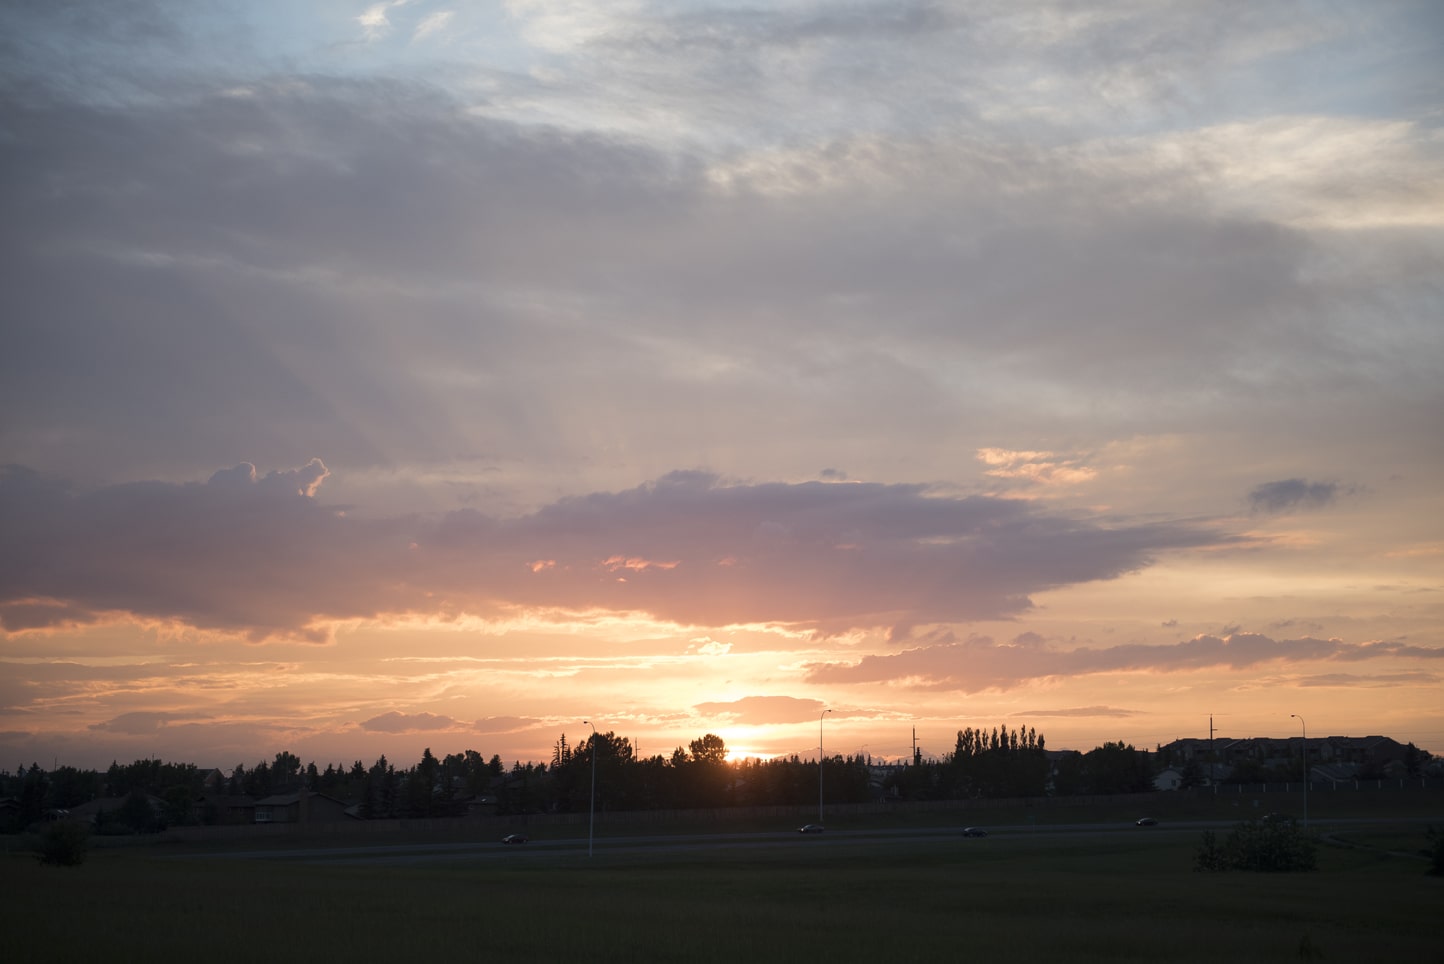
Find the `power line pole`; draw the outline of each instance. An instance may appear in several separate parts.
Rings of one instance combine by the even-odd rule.
[[[1214,726],[1214,721],[1211,714],[1209,724],[1209,757],[1210,767],[1209,772],[1210,786],[1212,791],[1216,796],[1217,790],[1214,768],[1215,758],[1213,739],[1215,731]]]

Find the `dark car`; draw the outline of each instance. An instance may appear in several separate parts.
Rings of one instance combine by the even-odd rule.
[[[961,833],[963,837],[986,837],[989,833],[981,827],[965,827]]]
[[[526,835],[518,833],[513,833],[503,837],[501,841],[504,844],[523,844],[527,843],[529,839]]]
[[[800,833],[809,834],[824,833],[824,829],[823,825],[809,823],[798,828]]]
[[[1144,817],[1136,820],[1136,825],[1141,827],[1148,826],[1153,826],[1157,825],[1157,820],[1150,817]]]

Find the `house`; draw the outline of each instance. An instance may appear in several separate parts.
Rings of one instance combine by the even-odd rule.
[[[1210,754],[1220,769],[1251,763],[1274,768],[1295,766],[1305,751],[1310,764],[1351,765],[1383,773],[1398,771],[1398,767],[1389,767],[1392,762],[1407,765],[1408,747],[1384,736],[1347,737],[1337,736],[1303,738],[1300,734],[1284,737],[1259,737],[1236,739],[1220,737],[1210,741],[1199,738],[1180,739],[1159,747],[1161,757],[1174,765],[1192,760],[1202,761],[1207,767]]]
[[[1324,764],[1311,764],[1310,769],[1310,777],[1311,781],[1333,785],[1352,783],[1355,779],[1359,768],[1357,764],[1349,763],[1326,763]]]
[[[203,768],[198,771],[202,790],[207,793],[224,792],[228,785],[228,780],[225,774],[218,768]]]
[[[8,833],[20,830],[21,808],[21,803],[17,798],[11,797],[0,798],[0,833]]]
[[[346,812],[346,804],[328,795],[313,791],[300,791],[269,796],[255,802],[253,820],[257,824],[284,823],[334,823],[350,819]]]
[[[1154,789],[1162,791],[1170,791],[1179,789],[1184,781],[1184,775],[1182,769],[1173,767],[1167,767],[1160,771],[1153,780]]]
[[[254,823],[256,800],[250,796],[219,793],[206,793],[197,802],[197,809],[201,815],[202,822],[215,825],[234,825]]]

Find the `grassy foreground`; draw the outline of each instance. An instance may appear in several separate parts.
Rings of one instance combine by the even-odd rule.
[[[44,867],[26,855],[0,857],[5,886],[0,911],[6,961],[309,960],[505,959],[527,961],[788,961],[1292,961],[1319,955],[1327,961],[1444,961],[1439,912],[1444,906],[1444,879],[1425,877],[1424,863],[1371,851],[1324,846],[1316,873],[1279,875],[1194,873],[1195,834],[1155,834],[1145,830],[1098,840],[997,835],[981,840],[852,841],[820,838],[797,839],[771,849],[639,854],[526,853],[524,857],[393,867],[354,862],[185,857],[140,850],[97,851],[78,868]]]

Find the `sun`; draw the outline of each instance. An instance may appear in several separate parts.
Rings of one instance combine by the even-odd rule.
[[[735,764],[750,758],[761,759],[767,759],[768,755],[747,747],[734,747],[729,745],[725,754],[725,759],[728,763]]]

